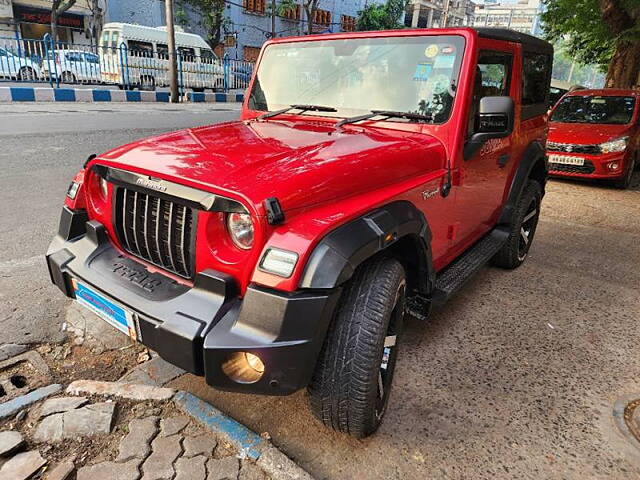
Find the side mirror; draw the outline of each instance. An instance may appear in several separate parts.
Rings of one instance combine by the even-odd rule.
[[[464,149],[464,159],[467,160],[473,156],[486,141],[495,138],[501,138],[509,136],[513,132],[514,116],[515,109],[513,99],[507,96],[487,96],[480,99],[479,111],[475,120],[476,127],[475,132],[466,143]]]

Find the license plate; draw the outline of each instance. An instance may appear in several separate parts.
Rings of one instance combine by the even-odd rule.
[[[108,299],[91,288],[74,279],[73,282],[76,300],[78,303],[91,311],[100,317],[112,326],[134,339],[136,339],[136,331],[135,324],[132,313]]]
[[[586,159],[582,157],[578,157],[563,155],[555,155],[551,154],[549,158],[549,163],[557,163],[561,164],[570,165],[583,166]]]

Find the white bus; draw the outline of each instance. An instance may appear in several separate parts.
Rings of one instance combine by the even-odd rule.
[[[169,86],[168,39],[166,27],[151,27],[122,23],[106,23],[99,44],[100,61],[102,80],[106,83],[118,84],[122,88],[138,88],[146,90],[153,90],[158,86]],[[179,61],[179,81],[182,86],[197,91],[202,91],[206,88],[217,90],[224,87],[224,70],[221,62],[201,36],[194,34],[186,33],[176,27],[176,45]]]

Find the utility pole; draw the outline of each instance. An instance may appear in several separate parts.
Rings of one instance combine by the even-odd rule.
[[[276,0],[271,0],[271,37],[272,39],[276,37]]]
[[[177,60],[175,42],[174,17],[173,0],[165,0],[166,12],[166,17],[168,40],[169,67],[170,89],[170,103],[179,103],[178,86],[178,81]]]
[[[443,18],[441,27],[446,28],[448,23],[449,12],[450,10],[451,4],[451,0],[446,0]]]

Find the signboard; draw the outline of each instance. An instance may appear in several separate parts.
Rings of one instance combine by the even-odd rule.
[[[42,24],[47,25],[51,23],[51,11],[40,9],[15,5],[15,20],[18,22]],[[57,24],[61,27],[68,27],[80,30],[84,30],[84,17],[81,15],[69,13],[65,12],[58,17]]]
[[[0,18],[13,18],[12,0],[0,0]]]

